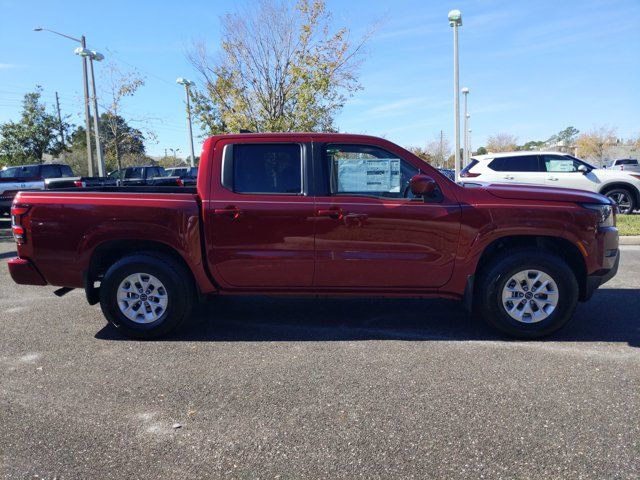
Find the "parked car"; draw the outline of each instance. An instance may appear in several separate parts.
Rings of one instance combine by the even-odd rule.
[[[180,178],[185,186],[190,186],[196,184],[198,171],[198,167],[188,167],[170,167],[165,169],[166,176],[176,176]]]
[[[127,186],[177,186],[184,186],[184,182],[178,177],[174,176],[167,176],[163,167],[157,166],[136,166],[134,167],[127,167],[120,170],[113,171],[108,174],[109,178],[117,181],[118,185]]]
[[[577,189],[603,194],[616,202],[619,213],[628,214],[640,207],[640,174],[629,173],[616,170],[598,169],[584,161],[567,154],[555,152],[542,152],[521,151],[472,156],[470,163],[461,172],[460,177],[464,180],[469,180],[496,183],[542,185],[553,187]]]
[[[609,164],[608,169],[614,170],[618,170],[632,172],[640,172],[640,167],[638,159],[632,159],[618,159],[614,160]]]
[[[90,304],[100,303],[104,315],[118,330],[131,337],[150,338],[169,333],[187,318],[196,299],[214,295],[340,295],[406,297],[441,297],[460,300],[494,327],[515,337],[530,338],[551,334],[570,320],[578,301],[586,301],[598,287],[616,274],[619,256],[615,209],[607,197],[586,191],[518,185],[456,184],[408,151],[382,138],[345,134],[294,133],[288,134],[244,134],[215,136],[205,141],[196,187],[109,187],[57,192],[19,192],[12,207],[12,226],[19,256],[7,262],[13,280],[20,284],[59,286],[58,296],[73,288],[83,288]]]
[[[0,214],[9,213],[10,207],[14,197],[19,190],[43,190],[45,179],[64,177],[72,177],[73,173],[69,165],[50,163],[47,164],[38,164],[6,167],[0,170]]]

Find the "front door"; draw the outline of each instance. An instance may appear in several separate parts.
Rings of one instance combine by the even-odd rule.
[[[430,172],[431,168],[414,159],[410,162],[390,145],[386,146],[351,144],[325,144],[319,146],[315,159],[321,163],[323,173],[315,176],[322,179],[316,199],[316,268],[314,283],[315,287],[332,287],[341,289],[376,288],[418,289],[443,286],[449,279],[453,269],[459,234],[460,208],[455,199],[445,196],[428,204],[422,199],[412,198],[408,180],[422,169]],[[440,184],[449,180],[435,178]]]
[[[206,237],[208,241],[208,259],[210,267],[225,288],[257,288],[261,290],[282,289],[288,287],[309,288],[312,284],[314,265],[313,231],[314,223],[313,197],[308,196],[307,168],[309,145],[283,139],[277,143],[266,143],[258,138],[248,138],[235,145],[232,140],[221,140],[215,144],[212,183],[213,196],[205,210]]]
[[[599,181],[596,175],[590,171],[582,173],[577,169],[583,164],[579,160],[566,156],[550,154],[545,154],[541,156],[544,171],[546,172],[546,184],[549,186],[592,191],[597,191]]]

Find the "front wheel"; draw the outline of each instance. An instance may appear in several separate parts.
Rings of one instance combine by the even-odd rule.
[[[634,197],[630,191],[624,188],[616,188],[606,192],[605,195],[606,196],[616,203],[618,212],[622,214],[631,214],[635,210],[636,206]]]
[[[575,310],[579,294],[579,288],[574,274],[564,260],[546,251],[535,249],[519,249],[502,255],[493,261],[478,277],[476,299],[479,312],[487,323],[499,330],[514,337],[526,339],[543,337],[560,329],[570,320]]]
[[[190,314],[194,299],[194,289],[192,279],[184,267],[169,257],[153,253],[127,256],[121,259],[110,267],[102,280],[100,288],[100,303],[103,313],[109,322],[126,336],[143,339],[155,338],[167,334],[179,326]]]

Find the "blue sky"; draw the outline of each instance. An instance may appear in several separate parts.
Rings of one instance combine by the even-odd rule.
[[[640,134],[640,1],[434,1],[348,1],[328,0],[337,26],[347,25],[356,37],[377,21],[380,26],[368,46],[361,72],[362,90],[352,97],[336,120],[340,131],[381,135],[404,146],[423,145],[436,137],[441,129],[453,142],[452,81],[452,33],[446,19],[448,10],[458,7],[464,16],[460,36],[461,86],[468,86],[473,146],[483,145],[488,135],[501,131],[516,135],[520,142],[547,138],[570,124],[583,131],[601,125],[616,127],[621,138]],[[90,47],[101,52],[125,70],[137,69],[147,83],[135,96],[125,101],[125,114],[136,126],[144,118],[158,136],[157,143],[147,145],[150,154],[160,154],[170,146],[188,152],[182,88],[174,83],[178,75],[201,81],[184,56],[194,41],[205,40],[214,51],[219,42],[219,17],[238,8],[243,1],[119,1],[105,2],[0,0],[0,122],[19,117],[21,96],[38,84],[43,85],[45,101],[53,106],[54,91],[59,91],[63,113],[71,115],[72,123],[82,124],[82,101],[81,65],[70,41],[45,32],[32,32],[34,26],[40,25],[75,36],[85,33]],[[98,64],[98,91],[102,81]]]

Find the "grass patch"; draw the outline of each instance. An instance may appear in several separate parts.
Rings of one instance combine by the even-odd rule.
[[[634,235],[640,235],[640,214],[635,214],[633,215],[617,215],[617,226],[619,230],[619,234],[623,236]]]

